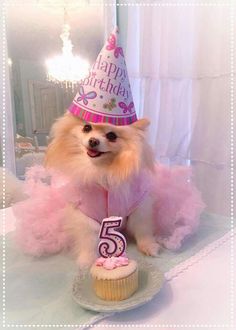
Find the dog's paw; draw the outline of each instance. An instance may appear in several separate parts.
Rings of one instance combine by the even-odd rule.
[[[87,269],[91,267],[91,266],[94,262],[96,260],[96,256],[94,255],[87,254],[83,253],[84,254],[80,254],[77,259],[77,264],[79,267],[79,268],[83,269]]]
[[[149,256],[157,257],[160,249],[160,245],[156,242],[150,239],[151,240],[142,240],[138,242],[137,243],[139,250],[146,255]]]

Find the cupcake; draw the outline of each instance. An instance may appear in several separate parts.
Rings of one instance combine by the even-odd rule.
[[[117,257],[111,256],[113,257],[105,258],[101,257],[97,259],[90,269],[90,273],[92,277],[93,283],[93,287],[97,296],[104,300],[114,301],[118,301],[126,299],[132,295],[136,291],[138,287],[138,271],[137,262],[133,260],[129,260],[128,258],[123,256]]]

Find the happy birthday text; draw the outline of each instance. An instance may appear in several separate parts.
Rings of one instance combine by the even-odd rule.
[[[100,89],[101,91],[105,91],[111,94],[120,95],[127,99],[129,98],[129,89],[126,88],[124,82],[126,82],[127,76],[126,69],[119,66],[114,63],[105,60],[101,54],[97,60],[94,64],[90,73],[89,76],[79,82],[82,85],[94,87],[96,89]],[[102,71],[107,75],[101,79],[96,77],[96,71]]]

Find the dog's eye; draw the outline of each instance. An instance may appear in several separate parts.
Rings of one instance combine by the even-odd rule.
[[[92,126],[88,124],[86,124],[83,128],[83,132],[86,132],[87,133],[91,131],[92,130]]]
[[[106,134],[106,137],[109,141],[114,142],[117,138],[117,136],[114,132],[110,132]]]

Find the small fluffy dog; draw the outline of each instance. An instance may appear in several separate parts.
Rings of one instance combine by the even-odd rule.
[[[80,200],[76,205],[69,204],[66,210],[66,227],[73,237],[75,244],[75,251],[79,265],[84,268],[91,265],[97,257],[96,253],[101,217],[114,215],[124,217],[127,221],[125,229],[129,235],[133,236],[140,251],[147,255],[158,256],[159,244],[155,241],[152,219],[152,198],[149,193],[147,182],[149,182],[154,168],[154,160],[153,153],[145,138],[145,131],[149,124],[148,119],[141,119],[130,125],[118,126],[102,123],[96,124],[84,121],[67,112],[63,117],[59,118],[52,127],[52,141],[49,146],[46,155],[46,167],[59,170],[66,175],[78,185],[81,193]]]

